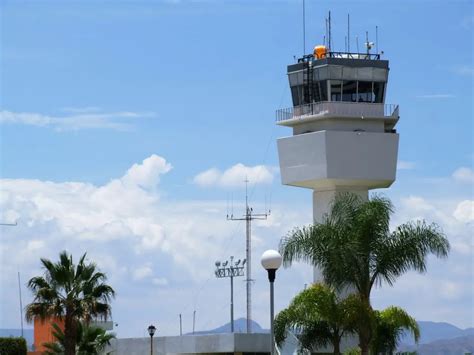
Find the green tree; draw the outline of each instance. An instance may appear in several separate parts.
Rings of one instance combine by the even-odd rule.
[[[288,308],[281,311],[275,319],[275,338],[278,345],[282,344],[286,337],[286,332],[290,330],[296,335],[300,342],[302,348],[311,352],[318,347],[333,345],[333,354],[340,354],[340,343],[343,336],[355,331],[356,319],[360,310],[361,303],[357,296],[351,295],[345,299],[341,300],[333,289],[326,285],[320,284],[315,284],[300,293],[293,299]]]
[[[111,313],[110,301],[115,295],[115,291],[106,282],[107,278],[105,274],[98,271],[95,263],[85,263],[86,253],[81,257],[77,265],[73,264],[73,257],[64,250],[59,256],[59,261],[55,263],[47,259],[41,259],[45,275],[31,278],[27,284],[34,296],[33,302],[26,307],[26,319],[31,322],[36,316],[43,320],[49,317],[57,317],[64,321],[64,355],[74,355],[77,341],[77,329],[79,322],[89,323],[92,319],[100,317],[106,319]]]
[[[395,352],[401,337],[405,331],[409,331],[417,343],[421,334],[417,323],[415,319],[411,317],[408,313],[399,307],[392,306],[380,311],[375,311],[376,329],[372,345],[372,352],[375,354],[391,355]]]
[[[433,254],[439,257],[447,257],[450,247],[448,241],[440,229],[434,224],[429,225],[422,221],[405,223],[390,231],[389,227],[390,217],[393,212],[393,207],[389,199],[377,196],[365,201],[356,195],[348,193],[338,195],[333,202],[329,213],[324,217],[322,222],[306,227],[295,229],[281,240],[280,248],[285,266],[289,266],[295,261],[305,261],[321,269],[326,282],[339,290],[352,289],[358,294],[362,302],[366,304],[366,309],[371,309],[370,296],[373,286],[385,283],[392,285],[397,278],[409,270],[415,270],[422,273],[426,271],[426,262],[428,254]],[[373,334],[373,322],[361,322],[358,330],[360,347],[363,355],[368,353]]]
[[[77,331],[76,338],[77,342],[75,352],[76,355],[97,355],[101,354],[107,345],[110,345],[110,340],[115,339],[115,334],[106,332],[105,330],[99,327],[84,325],[82,323],[78,323],[76,330]],[[53,335],[57,342],[43,344],[47,350],[43,353],[46,355],[65,355],[65,334],[57,324],[53,324]]]

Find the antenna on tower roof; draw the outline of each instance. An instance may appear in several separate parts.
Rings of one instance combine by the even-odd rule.
[[[350,16],[348,12],[347,19],[347,52],[350,52]]]
[[[331,31],[331,12],[329,9],[328,26],[328,31],[329,29],[328,36],[328,44],[329,52],[331,52],[332,48],[331,44],[332,40]]]
[[[325,40],[324,44],[329,50],[328,37],[329,39],[328,34],[328,20],[329,19],[325,18],[325,25],[326,29],[325,36]]]
[[[376,54],[379,54],[378,47],[378,28],[377,24],[375,29],[376,33],[376,38],[375,42],[376,48]]]

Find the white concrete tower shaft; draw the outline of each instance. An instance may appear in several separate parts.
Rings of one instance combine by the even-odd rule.
[[[288,66],[288,74],[294,107],[277,110],[277,125],[292,127],[293,136],[277,139],[282,184],[313,189],[313,222],[321,222],[324,215],[328,213],[332,202],[339,192],[354,192],[366,200],[370,189],[389,187],[395,180],[399,137],[394,128],[400,116],[398,106],[385,104],[389,66],[387,60],[381,60],[379,55],[363,54],[352,54],[331,52],[317,58],[312,55],[304,56],[295,64]],[[319,271],[315,269],[314,282],[323,281]]]

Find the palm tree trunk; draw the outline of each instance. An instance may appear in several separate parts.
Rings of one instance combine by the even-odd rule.
[[[359,346],[361,350],[361,355],[369,355],[370,344],[372,336],[372,323],[368,320],[372,317],[369,315],[364,323],[359,330]],[[370,290],[365,294],[361,294],[361,298],[362,302],[366,305],[366,309],[369,313],[372,310],[370,302]]]
[[[65,328],[64,333],[65,337],[64,341],[65,355],[75,355],[76,339],[76,326],[75,321],[68,311],[66,314],[65,321]]]

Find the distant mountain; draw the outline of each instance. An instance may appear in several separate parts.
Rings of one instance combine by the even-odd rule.
[[[400,348],[399,351],[416,351],[418,355],[461,355],[474,353],[474,334],[466,335],[461,337],[457,337],[449,339],[438,340],[425,344],[421,344],[418,346],[405,346]]]
[[[419,321],[418,324],[420,329],[421,335],[420,339],[419,344],[425,344],[433,342],[433,341],[450,339],[454,338],[459,337],[474,335],[474,328],[461,329],[451,324],[443,322]],[[415,345],[415,343],[412,336],[407,333],[401,338],[401,344],[408,346]]]
[[[217,328],[209,330],[202,331],[198,331],[193,334],[201,335],[208,334],[231,333],[231,327],[230,322]],[[246,318],[240,318],[235,320],[234,321],[234,333],[246,333]],[[252,333],[267,333],[270,331],[262,328],[256,321],[251,321],[252,327]],[[192,334],[191,332],[186,335]]]
[[[20,337],[21,335],[21,329],[0,329],[0,337]],[[24,329],[23,333],[25,338],[27,342],[28,348],[31,348],[32,345],[34,340],[34,334],[33,329]]]

